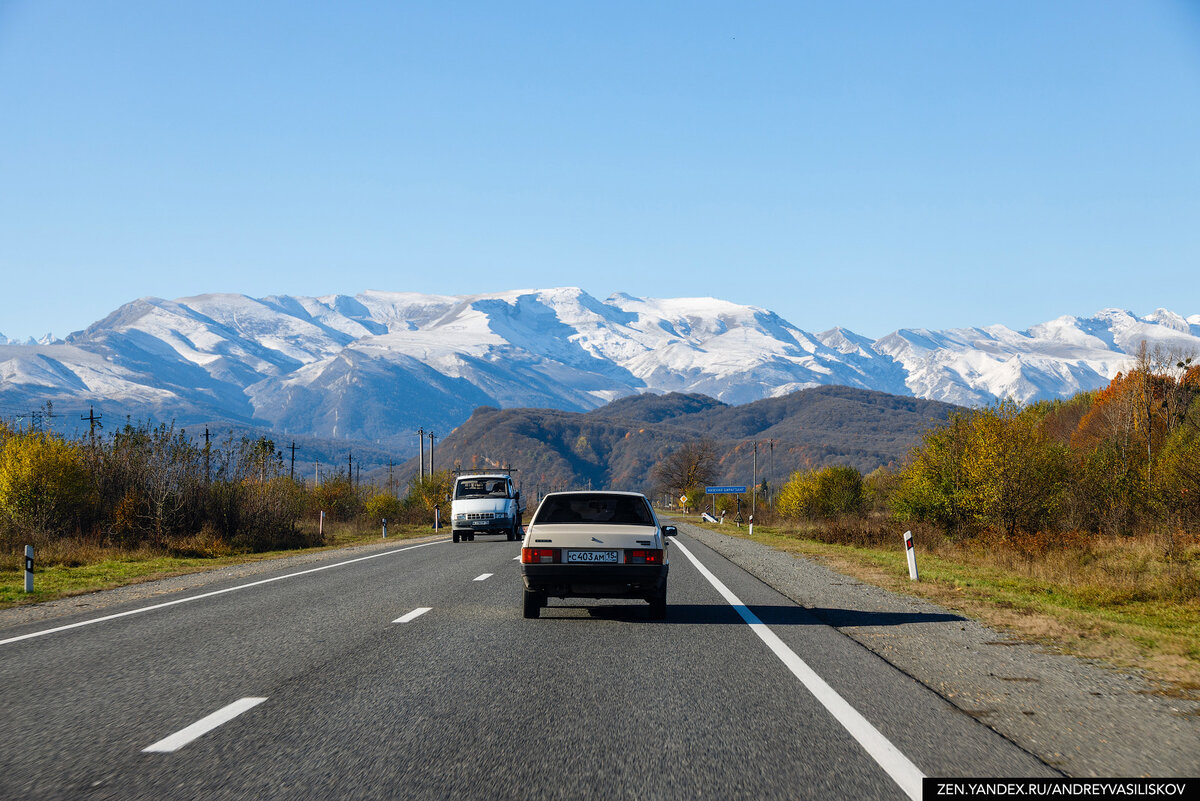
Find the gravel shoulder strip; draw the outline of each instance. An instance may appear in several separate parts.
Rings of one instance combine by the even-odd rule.
[[[700,541],[903,671],[994,731],[1070,777],[1183,777],[1200,775],[1200,703],[1164,696],[1143,676],[1109,668],[1096,661],[1050,652],[919,598],[905,596],[849,578],[815,562],[755,542],[678,522],[682,532]]]
[[[100,611],[137,601],[152,600],[158,602],[172,600],[166,596],[204,588],[217,583],[250,580],[267,573],[282,573],[367,555],[376,551],[430,542],[446,535],[438,535],[404,539],[392,539],[328,550],[314,551],[228,566],[214,570],[140,582],[117,588],[72,596],[51,601],[0,610],[0,630],[26,624],[53,621],[62,617]]]

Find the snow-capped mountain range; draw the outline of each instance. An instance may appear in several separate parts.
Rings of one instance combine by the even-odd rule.
[[[710,298],[650,299],[618,294],[602,301],[575,287],[459,296],[373,291],[351,296],[306,297],[211,294],[173,300],[139,298],[67,339],[16,344],[0,336],[0,416],[10,417],[52,400],[58,408],[96,406],[109,413],[181,422],[234,420],[299,435],[405,442],[419,425],[446,433],[482,405],[587,410],[635,392],[697,392],[735,405],[816,385],[837,384],[974,406],[1009,397],[1025,402],[1101,387],[1130,363],[1141,342],[1200,355],[1200,314],[1187,317],[1162,309],[1144,317],[1112,308],[1088,318],[1064,317],[1018,332],[1003,326],[946,330],[902,329],[874,341],[839,327],[813,335],[767,310]]]

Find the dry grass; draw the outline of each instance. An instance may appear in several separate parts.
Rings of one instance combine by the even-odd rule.
[[[1025,537],[1015,541],[990,536],[956,544],[931,531],[914,530],[921,581],[910,582],[900,531],[883,521],[853,520],[768,528],[756,526],[754,538],[772,546],[819,559],[840,572],[895,591],[918,595],[1029,640],[1072,654],[1101,659],[1117,667],[1141,669],[1175,689],[1200,686],[1200,538],[1179,533],[1172,537],[1093,538],[1077,534]],[[746,531],[723,526],[722,533],[746,535]]]

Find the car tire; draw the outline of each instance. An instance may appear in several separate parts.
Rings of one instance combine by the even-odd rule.
[[[523,591],[523,617],[527,619],[534,619],[539,617],[540,610],[545,604],[545,598],[541,593],[527,589]]]
[[[649,612],[650,619],[657,620],[662,620],[666,618],[667,604],[667,599],[666,588],[664,584],[663,588],[647,599],[650,605]]]

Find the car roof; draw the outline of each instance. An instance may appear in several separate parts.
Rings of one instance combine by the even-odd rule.
[[[570,490],[547,493],[544,497],[567,495],[577,495],[630,497],[647,498],[643,493],[626,491],[604,490]]]

